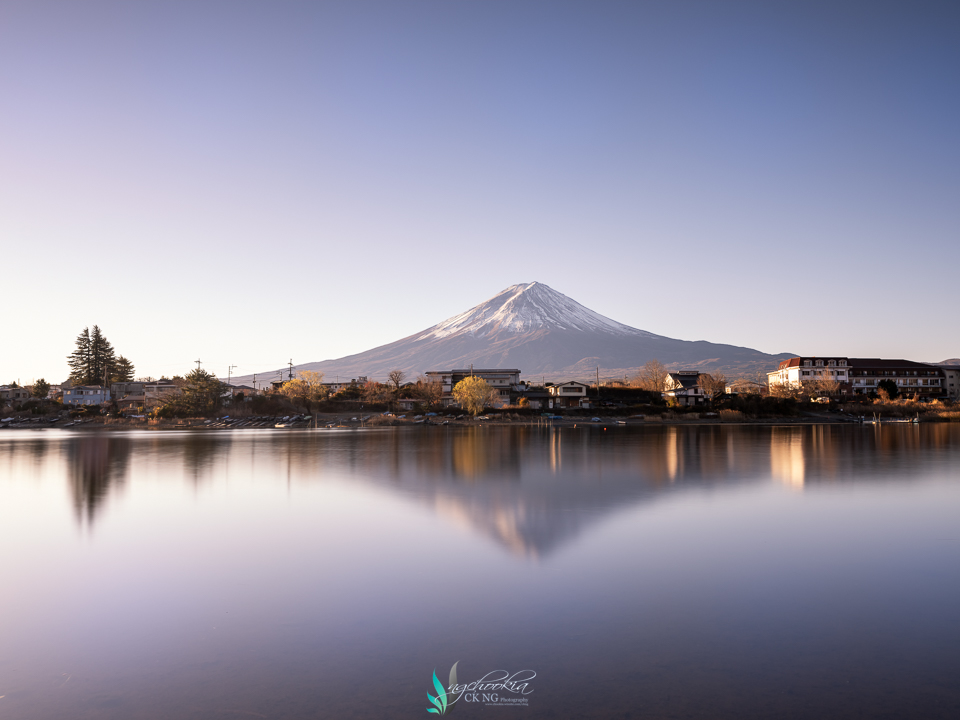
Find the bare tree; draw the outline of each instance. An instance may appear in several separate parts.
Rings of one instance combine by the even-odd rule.
[[[658,360],[654,359],[646,363],[640,370],[634,380],[635,384],[643,389],[656,392],[662,392],[666,390],[666,386],[669,373],[665,365]]]
[[[730,387],[732,391],[738,394],[760,394],[760,386],[757,381],[743,376],[737,378],[730,383]]]
[[[394,384],[394,396],[396,401],[399,402],[400,390],[401,385],[407,374],[401,370],[397,369],[389,372],[388,378],[390,383]]]
[[[835,376],[830,370],[824,370],[822,374],[817,377],[815,383],[815,392],[820,395],[832,396],[838,393],[840,385]]]
[[[439,403],[443,394],[443,387],[441,383],[437,381],[432,381],[422,375],[418,377],[416,384],[416,395],[422,402],[425,406],[432,406]]]
[[[724,374],[717,372],[712,374],[702,373],[698,376],[698,385],[706,399],[712,401],[724,395],[726,391],[727,380]]]
[[[769,394],[774,397],[781,398],[798,398],[809,393],[809,387],[805,387],[803,383],[799,383],[787,381],[775,382],[769,385]]]

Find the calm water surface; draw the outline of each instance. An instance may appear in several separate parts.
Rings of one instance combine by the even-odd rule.
[[[427,718],[434,669],[445,686],[454,661],[462,684],[497,670],[533,673],[523,707],[498,707],[463,699],[452,708],[459,718],[960,718],[960,426],[872,427],[487,428],[348,431],[75,434],[53,431],[0,433],[0,714],[1,719]]]

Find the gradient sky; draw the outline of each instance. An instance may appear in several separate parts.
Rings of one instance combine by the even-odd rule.
[[[426,328],[515,284],[537,280],[618,321],[670,337],[732,343],[771,352],[896,357],[933,361],[960,356],[955,319],[960,242],[960,2],[454,2],[201,2],[4,2],[0,6],[0,221],[3,315],[0,381],[64,380],[75,336],[96,323],[142,375],[186,373],[197,358],[218,375],[244,374],[359,352]]]

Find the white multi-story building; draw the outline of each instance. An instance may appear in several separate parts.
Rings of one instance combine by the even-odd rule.
[[[873,394],[878,391],[879,383],[884,380],[889,380],[895,383],[900,395],[922,399],[942,397],[946,395],[945,378],[943,369],[935,365],[899,359],[859,358],[850,358],[851,389],[853,394]]]
[[[827,378],[832,379],[842,386],[848,384],[850,379],[850,359],[845,357],[796,357],[781,362],[777,370],[768,374],[768,387],[778,386],[798,388],[806,383],[810,383]]]
[[[896,384],[900,394],[910,397],[923,398],[944,397],[949,389],[943,367],[900,359],[829,357],[796,357],[781,362],[777,370],[768,374],[768,381],[771,388],[778,385],[796,388],[825,379],[837,382],[837,395],[873,395],[877,393],[880,381],[889,380]]]

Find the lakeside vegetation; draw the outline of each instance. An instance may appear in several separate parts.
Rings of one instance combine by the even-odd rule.
[[[371,424],[399,424],[402,409],[413,417],[435,412],[455,421],[484,414],[494,419],[512,422],[537,422],[544,414],[574,419],[597,417],[672,422],[766,422],[778,420],[849,421],[859,417],[918,418],[924,421],[960,421],[960,404],[939,400],[921,402],[900,396],[895,382],[882,380],[875,395],[841,396],[835,379],[825,377],[795,386],[766,386],[762,377],[728,380],[722,373],[698,373],[696,380],[699,396],[697,404],[686,405],[670,396],[670,372],[663,363],[655,360],[646,363],[630,381],[586,385],[589,407],[538,407],[527,398],[548,395],[550,383],[540,385],[523,382],[509,404],[484,378],[471,376],[460,381],[445,398],[441,384],[422,375],[409,382],[403,370],[390,371],[387,382],[324,383],[324,373],[301,371],[264,389],[238,389],[200,367],[168,379],[136,378],[138,382],[162,388],[153,395],[114,397],[104,403],[87,405],[63,404],[63,394],[42,378],[12,398],[0,398],[0,416],[63,417],[121,422],[125,419],[156,421],[207,419],[220,417],[353,416],[382,417]],[[62,387],[133,382],[134,364],[116,351],[96,324],[92,330],[85,328],[76,339],[74,351],[67,358],[71,377]]]

